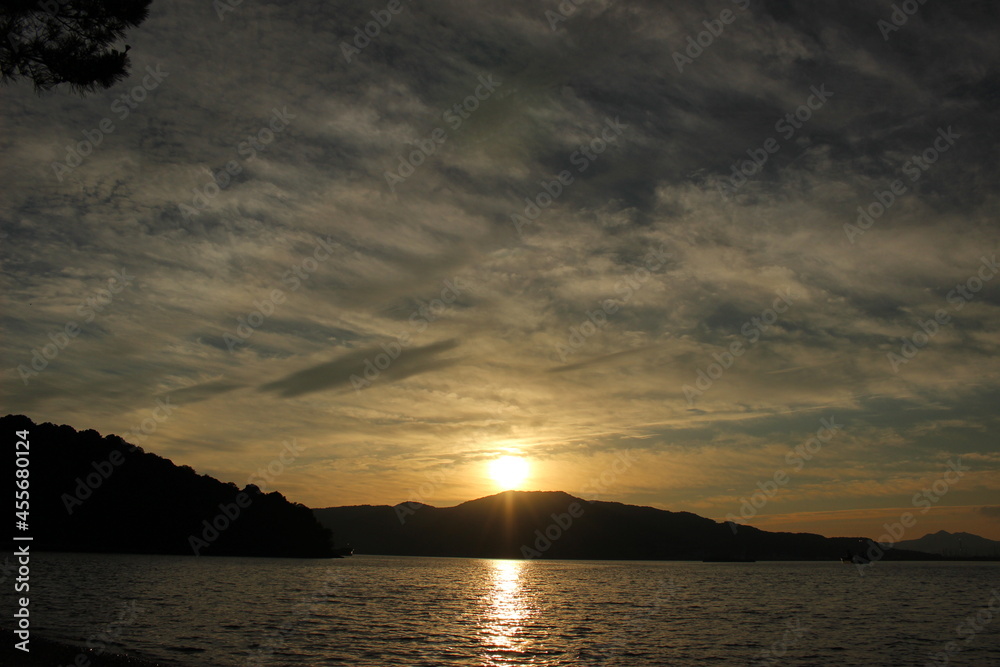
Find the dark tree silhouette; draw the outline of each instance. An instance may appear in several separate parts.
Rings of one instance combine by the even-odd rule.
[[[152,0],[3,0],[0,6],[0,83],[10,83],[26,77],[32,81],[37,92],[42,92],[64,82],[80,94],[110,87],[127,76],[129,70],[128,45],[122,51],[111,47],[124,38],[128,29],[137,26],[147,18]]]
[[[320,525],[310,508],[291,502],[276,491],[265,492],[251,483],[241,489],[152,454],[113,435],[102,436],[94,430],[76,431],[67,425],[35,424],[23,414],[0,417],[0,433],[13,434],[22,430],[30,431],[28,441],[30,456],[30,485],[7,491],[27,490],[34,549],[45,551],[233,556],[326,558],[334,556],[331,532]]]

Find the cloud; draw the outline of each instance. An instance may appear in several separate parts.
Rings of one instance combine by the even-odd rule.
[[[436,343],[399,351],[395,358],[391,357],[391,345],[399,346],[396,342],[389,346],[367,348],[346,354],[332,361],[298,371],[278,380],[261,385],[260,390],[275,393],[283,397],[290,398],[320,391],[334,389],[357,382],[359,387],[369,386],[377,379],[382,382],[392,382],[416,375],[442,369],[457,363],[456,359],[435,357],[459,346],[456,340],[447,340]]]
[[[980,513],[993,520],[1000,520],[1000,506],[985,506],[980,508]]]
[[[175,403],[180,404],[192,403],[201,401],[244,387],[241,384],[223,381],[216,381],[194,386],[175,390],[168,392],[165,396]]]
[[[646,351],[653,348],[653,346],[649,346],[637,349],[625,350],[604,355],[575,363],[550,368],[547,372],[554,373],[558,373],[571,371],[607,363],[612,363],[632,356],[641,354]]]
[[[153,4],[151,18],[129,37],[136,74],[118,88],[87,97],[5,88],[0,234],[0,285],[5,290],[0,357],[8,410],[110,432],[127,432],[165,395],[181,407],[143,446],[239,481],[290,434],[313,447],[287,481],[311,503],[380,502],[421,485],[411,462],[440,456],[475,480],[483,453],[515,448],[554,464],[545,487],[578,488],[606,454],[635,442],[655,461],[621,483],[620,498],[720,512],[783,464],[785,451],[808,440],[821,416],[849,419],[842,446],[825,448],[799,498],[804,512],[855,508],[852,491],[898,493],[905,505],[908,480],[923,479],[951,455],[964,455],[981,474],[995,473],[995,407],[1000,389],[1000,278],[977,277],[998,250],[995,140],[997,123],[998,9],[985,3],[929,3],[886,41],[876,25],[891,12],[887,3],[833,2],[808,11],[778,0],[754,3],[681,72],[674,56],[721,8],[705,1],[586,3],[554,29],[536,2],[487,2],[474,8],[449,0],[409,5],[348,63],[342,48],[372,16],[352,2],[242,3],[220,20],[210,5],[189,1]],[[123,118],[114,102],[137,85],[148,65],[170,74]],[[568,357],[559,348],[608,298],[621,306]],[[853,242],[844,228],[880,203],[897,178],[906,188]],[[101,307],[81,310],[123,265],[136,281]],[[405,334],[413,341],[376,376],[369,365]],[[648,276],[639,272],[648,251],[664,247],[672,257]],[[894,370],[888,357],[926,334],[929,340]],[[472,483],[442,488],[438,504],[467,499]],[[115,125],[91,151],[84,143],[104,117]],[[79,148],[88,153],[68,174],[53,169]],[[772,321],[767,311],[786,289],[792,305]],[[960,136],[943,151],[928,152],[948,127]],[[281,132],[264,133],[277,108],[290,118]],[[814,87],[834,93],[818,109],[807,106]],[[970,506],[990,503],[985,486],[961,500]],[[323,483],[344,470],[360,476],[348,486]],[[949,319],[932,336],[922,332],[942,309]],[[702,375],[711,380],[692,401],[684,394]],[[81,332],[65,342],[59,335],[71,321]],[[498,85],[485,97],[480,82],[491,75]],[[511,216],[533,217],[518,234]],[[609,120],[623,131],[604,140]],[[352,375],[372,384],[353,392]],[[392,189],[386,179],[413,170]],[[573,178],[554,196],[562,172]]]

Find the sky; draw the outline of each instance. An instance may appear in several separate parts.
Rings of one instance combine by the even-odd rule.
[[[883,2],[794,3],[782,0],[515,2],[154,2],[148,20],[129,34],[132,75],[112,89],[81,97],[63,89],[37,96],[26,82],[0,88],[0,252],[3,298],[0,344],[4,412],[116,434],[174,461],[240,486],[252,482],[312,507],[421,501],[442,507],[501,491],[488,463],[502,456],[524,457],[530,472],[519,486],[739,520],[763,529],[877,537],[908,511],[904,540],[943,529],[1000,538],[1000,332],[998,244],[999,7],[985,2]]]

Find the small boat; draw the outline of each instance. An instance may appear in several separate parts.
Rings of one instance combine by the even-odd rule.
[[[350,544],[342,547],[333,547],[333,553],[334,557],[341,558],[351,556],[353,555],[353,548]]]

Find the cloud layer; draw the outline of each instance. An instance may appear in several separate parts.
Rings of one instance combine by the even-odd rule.
[[[483,462],[502,451],[519,451],[535,460],[529,487],[577,492],[608,469],[617,450],[634,449],[642,465],[616,478],[601,495],[721,518],[733,511],[832,415],[844,426],[761,511],[761,516],[904,507],[956,457],[972,468],[941,505],[976,508],[994,502],[1000,485],[996,406],[1000,396],[997,159],[1000,9],[983,2],[927,3],[897,27],[890,2],[838,2],[805,9],[787,2],[588,2],[564,16],[555,3],[408,3],[367,41],[356,37],[383,7],[339,2],[244,2],[221,16],[206,2],[153,3],[151,18],[131,36],[134,75],[118,88],[83,99],[64,93],[36,97],[27,85],[5,88],[1,214],[4,291],[2,352],[7,411],[124,435],[165,398],[178,407],[142,445],[202,471],[240,483],[294,436],[306,452],[274,485],[308,505],[457,501],[493,492]],[[972,508],[987,536],[1000,537],[996,522]]]

